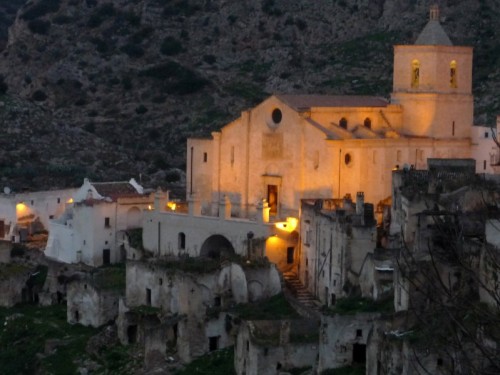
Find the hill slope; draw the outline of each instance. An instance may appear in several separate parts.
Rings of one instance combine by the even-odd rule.
[[[46,129],[45,137],[32,136],[28,139],[14,141],[23,145],[23,151],[3,156],[0,160],[3,183],[20,189],[29,181],[4,172],[14,164],[21,169],[31,167],[41,176],[31,183],[33,189],[80,182],[81,174],[100,179],[119,179],[142,175],[145,183],[155,186],[177,178],[170,168],[184,168],[185,137],[207,135],[237,116],[240,111],[257,103],[271,93],[373,94],[387,97],[391,91],[392,45],[412,43],[426,22],[430,0],[319,0],[313,3],[303,0],[164,0],[39,0],[28,2],[19,12],[9,31],[9,39],[0,62],[0,70],[9,88],[5,100],[39,107],[47,115],[44,122],[32,121],[30,127]],[[500,89],[500,30],[493,24],[500,14],[500,4],[494,0],[441,0],[440,4],[443,26],[455,44],[475,46],[475,83],[477,122],[493,124],[493,116],[500,111],[500,105],[495,94]],[[47,165],[55,164],[78,171],[64,176],[53,175]],[[61,137],[67,140],[67,148],[53,147]],[[26,159],[28,150],[43,156]],[[67,129],[62,132],[47,129]]]

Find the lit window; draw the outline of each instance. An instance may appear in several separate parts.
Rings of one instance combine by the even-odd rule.
[[[457,88],[457,64],[455,60],[452,60],[450,64],[450,87],[453,88]]]
[[[417,60],[413,60],[412,63],[411,85],[412,88],[417,88],[419,87],[420,69],[420,62]]]

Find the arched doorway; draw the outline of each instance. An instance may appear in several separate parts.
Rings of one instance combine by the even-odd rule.
[[[225,237],[221,235],[212,235],[206,239],[201,247],[200,254],[201,257],[206,257],[214,259],[218,259],[222,256],[227,255],[231,255],[235,253],[234,248],[229,240]]]

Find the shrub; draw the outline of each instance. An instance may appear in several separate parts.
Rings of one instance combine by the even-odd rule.
[[[140,114],[144,114],[148,111],[147,107],[146,107],[142,104],[137,107],[136,107],[135,111],[136,113],[142,115]]]
[[[5,81],[5,77],[2,75],[0,75],[0,95],[2,95],[6,93],[8,89],[8,86],[6,82]]]
[[[204,55],[203,57],[203,61],[206,62],[206,63],[211,65],[215,63],[216,61],[216,56],[212,55]]]
[[[102,54],[103,54],[109,51],[109,47],[105,40],[98,38],[94,38],[90,41],[95,45],[97,51]]]
[[[170,36],[167,36],[163,41],[160,48],[160,52],[165,55],[170,56],[176,55],[180,53],[184,50],[180,41]]]
[[[168,62],[151,67],[139,73],[140,76],[144,76],[152,78],[160,82],[164,91],[166,92],[183,95],[186,94],[190,94],[198,91],[208,84],[207,80],[201,77],[195,72],[173,61],[168,61]]]
[[[131,58],[139,58],[143,56],[144,54],[144,49],[140,46],[136,44],[130,43],[128,43],[119,49],[125,53]]]
[[[271,16],[280,16],[284,13],[278,8],[276,8],[274,0],[264,0],[264,2],[262,4],[262,11],[267,14]]]
[[[33,93],[32,98],[33,100],[38,101],[45,101],[47,99],[47,95],[41,90],[37,90]]]
[[[53,18],[53,23],[60,25],[71,23],[73,20],[73,18],[65,15],[59,15]]]
[[[87,123],[84,127],[84,130],[90,133],[94,133],[95,131],[95,123],[91,122]]]
[[[43,16],[49,13],[55,12],[59,10],[60,4],[60,0],[44,0],[39,2],[31,7],[21,15],[21,18],[27,21],[33,20]]]
[[[111,3],[105,3],[107,4],[103,4],[96,9],[91,15],[87,24],[89,27],[94,28],[100,26],[104,20],[114,15],[115,13],[114,5]]]
[[[28,26],[28,27],[33,33],[38,34],[45,35],[49,32],[51,24],[50,21],[46,21],[37,19],[36,19],[29,21]]]
[[[172,183],[180,180],[180,176],[179,172],[175,170],[171,170],[171,171],[166,172],[165,177],[166,182]]]

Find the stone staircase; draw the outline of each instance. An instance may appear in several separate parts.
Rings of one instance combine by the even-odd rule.
[[[301,282],[298,277],[294,272],[284,272],[283,277],[284,285],[295,299],[300,304],[307,308],[315,311],[319,311],[321,304],[305,287]]]

